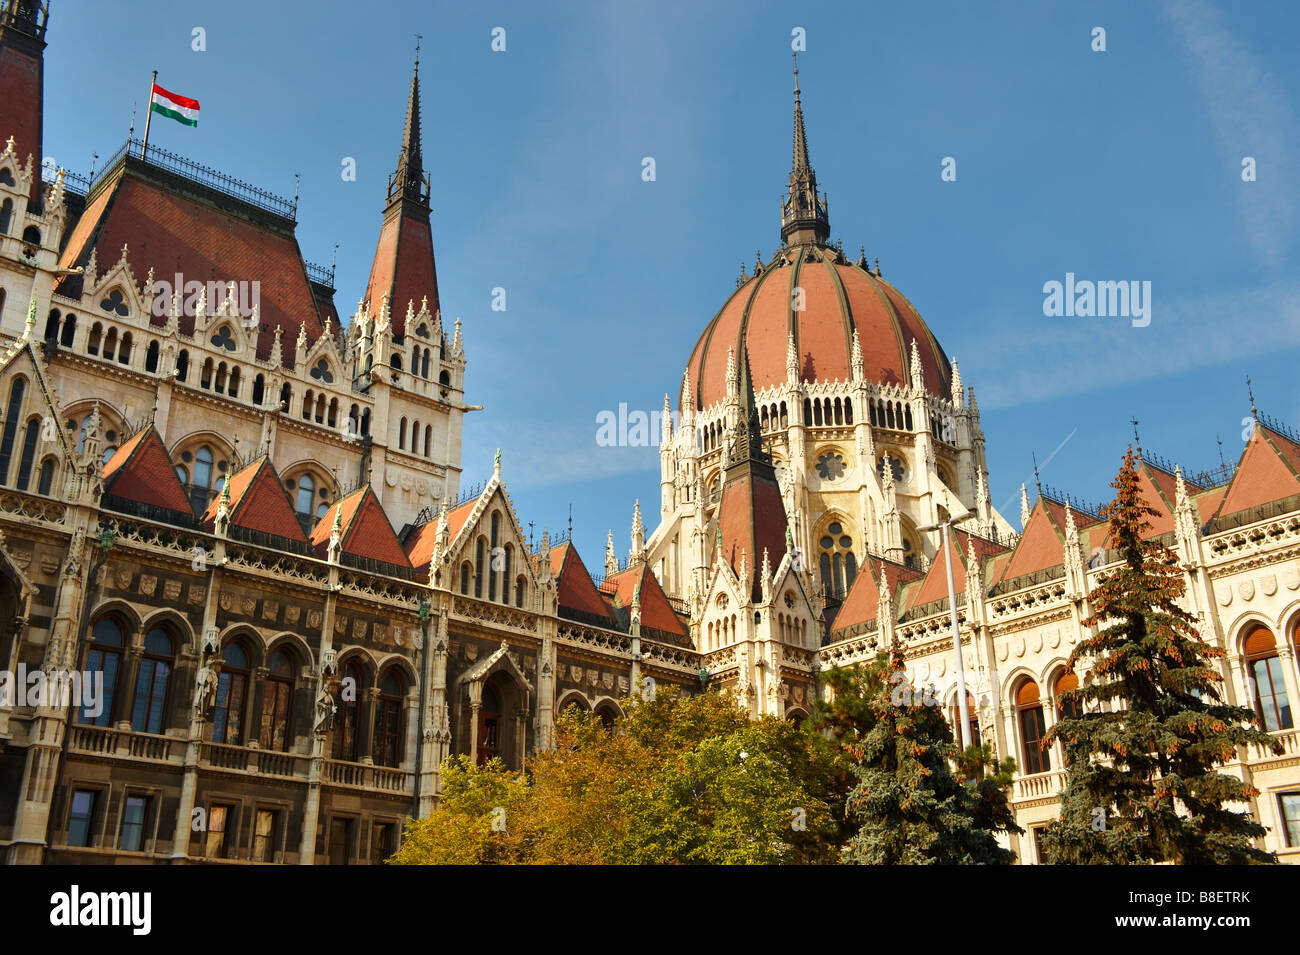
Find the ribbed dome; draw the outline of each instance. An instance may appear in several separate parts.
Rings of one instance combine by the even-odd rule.
[[[950,399],[951,363],[914,307],[903,294],[868,268],[865,259],[853,264],[834,248],[810,244],[785,248],[755,276],[741,285],[707,326],[686,364],[696,409],[705,409],[725,399],[728,352],[734,345],[737,356],[748,354],[755,391],[785,383],[788,336],[793,332],[803,382],[850,379],[853,330],[858,332],[867,380],[881,384],[906,385],[910,380],[909,356],[913,339],[918,345],[926,393]],[[803,311],[794,311],[795,287],[803,289]]]

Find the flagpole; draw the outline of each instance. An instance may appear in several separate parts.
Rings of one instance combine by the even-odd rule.
[[[152,112],[152,106],[153,92],[156,85],[157,70],[153,70],[152,75],[150,93],[147,102],[147,112],[146,123],[142,145],[141,155],[141,159],[144,160],[146,154],[149,135]]]

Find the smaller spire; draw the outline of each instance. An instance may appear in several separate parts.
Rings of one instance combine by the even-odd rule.
[[[910,367],[911,381],[914,388],[919,389],[923,388],[924,380],[918,344],[916,338],[913,338],[911,342],[910,359]]]
[[[631,548],[629,565],[634,565],[643,562],[645,557],[645,531],[638,499],[634,504],[634,511],[631,534]]]
[[[851,355],[851,365],[852,377],[854,381],[862,381],[865,376],[864,358],[862,352],[859,331],[855,328],[853,333]]]
[[[957,409],[963,408],[964,400],[964,390],[957,361],[954,359],[951,366],[952,370],[951,385],[950,389],[953,403]]]
[[[277,324],[274,331],[274,337],[271,355],[271,361],[272,367],[278,367],[282,366],[282,329],[281,325]]]
[[[788,382],[792,384],[797,382],[799,377],[799,372],[798,353],[793,330],[788,332],[787,339],[786,369]]]
[[[608,533],[605,560],[605,568],[606,576],[610,576],[617,573],[619,569],[618,561],[615,550],[613,539],[612,528]]]
[[[734,345],[729,345],[728,350],[728,357],[726,369],[726,382],[727,392],[729,396],[739,395],[739,378]]]
[[[1020,515],[1022,526],[1022,530],[1028,524],[1030,516],[1030,506],[1028,498],[1026,485],[1023,482],[1020,489]]]

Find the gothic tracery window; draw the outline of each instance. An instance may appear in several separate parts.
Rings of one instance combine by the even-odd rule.
[[[820,574],[824,594],[828,596],[843,596],[853,584],[857,571],[856,557],[853,550],[853,542],[840,522],[836,521],[830,524],[818,541]]]
[[[845,465],[843,457],[837,452],[831,451],[821,455],[818,459],[816,467],[819,476],[824,480],[838,480],[845,472]]]

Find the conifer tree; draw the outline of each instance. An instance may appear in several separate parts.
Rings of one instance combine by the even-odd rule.
[[[986,786],[976,780],[969,786],[949,768],[958,755],[946,720],[931,695],[909,686],[901,653],[896,650],[890,658],[882,653],[871,667],[829,671],[827,678],[835,693],[835,700],[821,710],[822,723],[842,744],[851,757],[854,784],[846,799],[846,815],[859,826],[843,850],[844,862],[863,864],[1007,864],[1014,854],[998,845],[993,831],[1004,823],[1014,828],[1008,813],[1001,816],[986,798]],[[998,785],[991,777],[986,785]]]
[[[1109,520],[1108,543],[1121,561],[1089,595],[1092,615],[1082,623],[1092,634],[1079,641],[1067,664],[1073,669],[1083,660],[1092,664],[1092,680],[1063,695],[1062,703],[1075,714],[1060,720],[1046,736],[1044,746],[1060,739],[1066,748],[1068,767],[1060,819],[1047,827],[1041,842],[1049,862],[1080,864],[1151,863],[1215,864],[1277,861],[1252,843],[1266,831],[1245,811],[1228,808],[1259,795],[1254,787],[1214,768],[1235,758],[1238,748],[1252,743],[1280,752],[1279,744],[1259,727],[1253,710],[1225,704],[1220,689],[1223,680],[1215,664],[1225,651],[1201,639],[1194,617],[1178,603],[1185,590],[1183,571],[1174,552],[1148,535],[1155,512],[1142,497],[1134,452],[1130,447],[1112,487],[1118,492],[1102,514]]]

